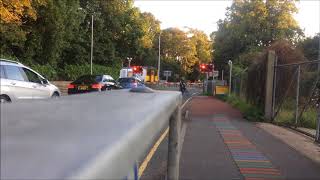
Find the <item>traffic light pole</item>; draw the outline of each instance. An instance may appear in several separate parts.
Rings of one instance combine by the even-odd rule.
[[[232,61],[230,60],[229,59],[228,63],[230,67],[229,70],[230,70],[229,73],[229,97],[231,94],[231,90],[232,84],[231,80],[232,82]]]

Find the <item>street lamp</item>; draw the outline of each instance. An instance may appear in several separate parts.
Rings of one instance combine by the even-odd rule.
[[[158,78],[158,82],[160,82],[160,57],[161,43],[161,29],[159,35],[158,41],[159,40],[158,44],[159,48],[158,53],[158,73],[157,74]]]
[[[93,19],[94,17],[92,13],[91,18],[91,45],[90,60],[90,70],[92,76],[93,73],[92,63],[93,59]],[[84,9],[80,7],[79,6],[78,10],[81,10],[87,13],[88,12]]]
[[[132,58],[128,57],[127,56],[128,63],[128,67],[132,66],[131,65]]]
[[[229,67],[230,65],[229,72],[229,97],[231,93],[232,82],[231,84],[232,76],[232,62],[230,59],[228,62]]]
[[[92,63],[93,59],[93,18],[94,18],[92,13],[91,18],[91,51],[90,62],[91,76],[93,73]]]

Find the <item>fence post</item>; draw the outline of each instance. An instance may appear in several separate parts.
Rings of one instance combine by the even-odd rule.
[[[178,180],[179,178],[179,157],[180,157],[179,153],[179,148],[178,143],[179,145],[180,128],[179,126],[181,123],[181,112],[180,107],[178,107],[171,116],[169,122],[169,135],[168,152],[167,171],[167,180]]]
[[[319,143],[320,143],[320,104],[319,102],[318,106],[317,110],[318,109],[317,124],[316,136],[315,141]]]
[[[275,51],[269,51],[268,53],[268,57],[266,67],[266,72],[265,97],[265,111],[264,109],[265,116],[265,120],[270,121],[272,118],[272,106],[273,92],[274,74],[274,68],[275,60],[276,58]]]
[[[277,68],[278,62],[278,58],[276,55],[274,70],[274,76],[273,87],[273,91],[272,106],[272,117],[271,121],[274,121],[275,115],[275,108],[276,98],[276,94],[277,78]]]
[[[299,101],[300,85],[300,71],[301,73],[300,65],[298,65],[297,74],[297,80],[296,95],[296,102],[295,117],[295,128],[297,128],[298,124],[298,118],[299,114],[298,116],[299,112],[298,113],[299,109]]]

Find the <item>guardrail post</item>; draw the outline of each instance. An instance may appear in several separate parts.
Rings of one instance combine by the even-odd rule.
[[[181,124],[181,111],[179,106],[173,113],[170,118],[169,123],[169,139],[168,152],[167,171],[167,180],[178,180],[179,178],[179,145],[178,147],[179,141],[180,129],[179,125]]]
[[[319,102],[318,106],[317,110],[318,109],[317,124],[317,128],[315,141],[319,143],[320,143],[320,104]]]

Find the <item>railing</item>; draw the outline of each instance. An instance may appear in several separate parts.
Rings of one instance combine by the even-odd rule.
[[[169,123],[169,147],[167,179],[179,179],[179,160],[181,148],[180,142],[181,106],[182,97],[180,92],[131,93],[125,90],[107,92],[95,93],[62,97],[56,100],[24,102],[1,105],[1,179],[129,179],[137,178],[136,163],[144,154],[157,137],[163,127]]]

